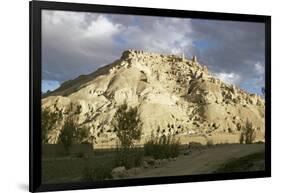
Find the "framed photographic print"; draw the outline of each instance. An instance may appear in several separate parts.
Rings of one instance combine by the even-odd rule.
[[[234,179],[271,177],[271,125],[270,121],[271,91],[271,20],[270,16],[147,8],[32,1],[30,5],[30,192],[113,187]]]

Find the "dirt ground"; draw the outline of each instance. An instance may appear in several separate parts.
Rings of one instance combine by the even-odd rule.
[[[154,177],[165,176],[190,175],[197,174],[203,174],[212,173],[219,167],[223,164],[231,160],[242,157],[259,152],[264,151],[264,144],[252,144],[248,145],[235,144],[231,145],[223,145],[215,146],[201,150],[197,150],[188,155],[181,155],[174,161],[168,163],[159,168],[153,168],[143,169],[139,174],[129,177],[132,178]]]
[[[256,153],[264,152],[265,144],[220,144],[219,145],[205,146],[201,146],[190,150],[185,146],[181,146],[180,155],[175,159],[166,160],[164,163],[163,159],[160,164],[155,168],[156,165],[150,165],[147,167],[142,166],[128,169],[128,175],[120,178],[140,178],[151,177],[170,176],[187,175],[200,174],[213,173],[223,166],[231,161],[238,164],[241,162],[236,162],[236,158],[244,158],[245,156],[252,155]],[[88,167],[98,165],[103,168],[103,172],[110,172],[114,167],[114,151],[101,149],[100,151],[85,151],[84,153],[86,157],[78,157],[75,153],[69,157],[54,157],[54,152],[45,151],[45,156],[42,161],[42,179],[45,184],[52,183],[56,183],[77,182],[84,181],[84,172]],[[146,156],[142,158],[147,162],[153,158]],[[60,148],[55,147],[55,150]],[[89,159],[86,159],[87,155]]]

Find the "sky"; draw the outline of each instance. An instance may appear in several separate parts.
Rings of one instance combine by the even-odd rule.
[[[199,62],[204,65],[218,78],[228,83],[233,84],[246,90],[251,93],[261,94],[261,88],[264,87],[265,55],[265,27],[263,23],[229,21],[164,17],[141,16],[114,14],[104,14],[80,12],[62,11],[43,10],[42,15],[42,92],[51,91],[59,87],[60,84],[67,80],[73,79],[82,74],[88,74],[100,67],[108,64],[119,58],[124,50],[133,49],[166,54],[179,54],[183,53],[189,59],[195,54]]]

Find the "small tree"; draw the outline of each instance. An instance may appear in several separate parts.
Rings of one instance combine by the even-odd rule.
[[[245,126],[245,127],[241,133],[240,136],[240,142],[241,144],[245,142],[246,144],[250,144],[254,142],[252,141],[254,141],[256,136],[255,129],[253,127],[252,123],[247,120]]]
[[[46,108],[41,110],[41,131],[42,135],[41,136],[41,140],[43,144],[48,143],[48,132],[53,128],[57,125],[56,124],[62,120],[62,115],[61,111],[57,112],[51,112],[50,109]]]
[[[75,141],[75,137],[77,126],[75,122],[72,118],[68,118],[65,122],[59,137],[58,142],[58,143],[63,145],[66,151],[68,152],[70,147],[74,142]]]
[[[245,143],[248,144],[253,143],[253,140],[254,142],[256,136],[255,131],[251,122],[247,121],[246,124],[245,139]]]
[[[116,151],[115,164],[117,166],[125,166],[127,169],[132,167],[139,166],[141,162],[142,156],[142,152],[138,150],[138,149],[134,147],[134,140],[136,140],[140,139],[141,135],[141,130],[140,128],[141,124],[138,115],[136,106],[135,108],[129,108],[125,102],[124,104],[119,107],[116,112],[113,120],[113,124],[114,130],[121,143],[120,149],[117,145]]]
[[[242,132],[241,131],[239,140],[240,144],[243,144],[244,142],[244,133]]]
[[[128,108],[127,104],[125,103],[118,108],[114,117],[114,121],[113,123],[114,129],[117,133],[117,136],[119,139],[123,148],[129,148],[133,146],[133,140],[137,140],[140,139],[141,133],[140,125],[140,121],[138,117],[137,108]]]
[[[84,126],[84,127],[77,128],[75,131],[74,137],[75,141],[75,143],[89,143],[90,133],[88,128]]]

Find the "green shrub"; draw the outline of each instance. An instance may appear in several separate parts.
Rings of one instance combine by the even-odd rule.
[[[253,143],[256,137],[255,129],[253,127],[252,123],[247,120],[244,128],[240,134],[240,138],[239,140],[240,144],[246,143],[244,144],[249,144]]]
[[[63,145],[66,151],[67,152],[68,152],[70,147],[74,142],[75,134],[77,127],[77,125],[72,118],[68,118],[65,122],[61,132],[59,136],[58,143]]]
[[[107,179],[112,179],[111,172],[113,168],[114,167],[110,164],[106,163],[97,163],[90,165],[91,164],[87,164],[84,168],[82,175],[84,181],[101,181]]]
[[[135,140],[139,140],[141,136],[141,131],[140,127],[141,125],[137,112],[137,108],[128,108],[127,104],[125,103],[119,107],[116,112],[113,121],[114,131],[116,131],[117,136],[119,139],[121,143],[121,147],[124,148],[129,148],[133,146],[133,141]]]
[[[48,142],[48,137],[47,135],[50,130],[55,127],[57,123],[59,123],[62,119],[62,113],[61,111],[57,112],[51,112],[49,108],[44,108],[46,109],[42,109],[41,114],[41,134],[42,132],[41,140],[43,144],[49,143]]]
[[[86,127],[80,127],[82,128],[77,128],[75,129],[74,138],[74,142],[77,143],[88,143],[88,139],[90,135],[90,132],[88,128]]]
[[[151,156],[155,159],[164,159],[177,157],[179,154],[179,149],[180,145],[179,140],[177,140],[172,136],[170,135],[167,137],[164,135],[160,137],[153,137],[152,135],[151,139],[144,144],[144,154],[147,156]]]
[[[61,132],[59,136],[58,143],[63,145],[67,153],[72,144],[88,143],[89,138],[90,134],[89,129],[85,127],[79,127],[77,123],[75,122],[73,118],[68,117],[63,126]]]
[[[242,144],[244,143],[244,135],[246,135],[242,132],[241,131],[239,139],[239,143]]]
[[[142,163],[143,155],[143,151],[139,148],[128,148],[120,147],[122,148],[117,147],[116,149],[115,156],[115,167],[122,166],[123,166],[127,169],[129,169],[133,167],[137,167],[141,165]]]
[[[142,161],[143,153],[139,148],[135,148],[134,145],[134,140],[139,140],[141,136],[141,123],[138,116],[137,109],[138,108],[129,108],[126,103],[123,103],[117,110],[114,117],[113,122],[114,131],[115,131],[118,138],[120,142],[120,147],[118,144],[117,146],[115,154],[115,165],[116,167],[120,166],[124,166],[127,169],[134,167],[140,166]]]

